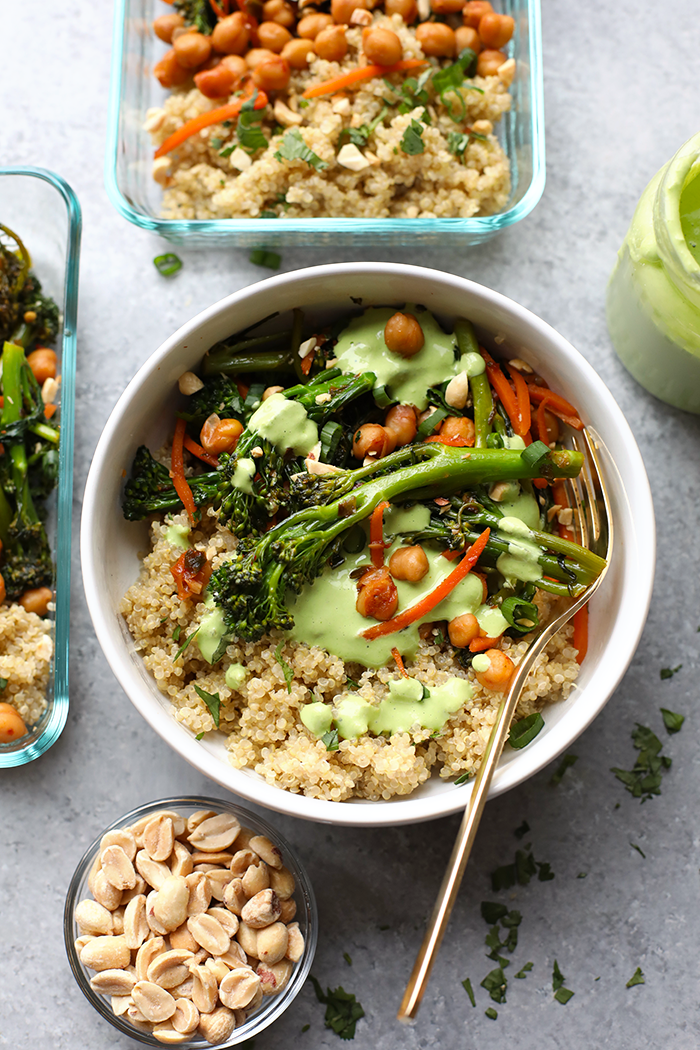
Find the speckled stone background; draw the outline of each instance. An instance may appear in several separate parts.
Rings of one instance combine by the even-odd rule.
[[[604,321],[604,287],[637,199],[652,174],[697,130],[697,6],[689,0],[670,0],[665,4],[576,4],[543,0],[548,183],[544,197],[531,216],[476,251],[424,252],[422,263],[474,278],[516,299],[551,323],[593,363],[626,413],[648,466],[659,527],[657,581],[650,617],[635,660],[604,712],[571,749],[579,759],[557,788],[549,784],[552,768],[489,804],[473,859],[416,1026],[402,1029],[394,1018],[457,825],[457,818],[393,830],[344,830],[273,817],[306,862],[317,893],[322,929],[313,974],[355,992],[366,1010],[352,1045],[359,1050],[450,1050],[663,1047],[693,1050],[700,1044],[698,944],[700,940],[698,809],[700,777],[697,684],[700,596],[696,511],[700,477],[700,421],[657,402],[630,379],[612,352]],[[102,184],[112,11],[107,3],[41,1],[2,5],[0,163],[25,162],[54,168],[74,186],[83,206],[76,448],[70,718],[61,739],[40,761],[2,773],[0,820],[0,955],[2,962],[0,1044],[18,1050],[136,1047],[100,1019],[79,993],[65,959],[61,925],[64,894],[77,859],[102,826],[142,801],[173,793],[220,791],[174,755],[138,715],[116,684],[96,642],[82,594],[77,538],[81,496],[93,449],[109,411],[138,365],[182,322],[220,297],[267,275],[239,252],[181,252],[185,268],[170,284],[157,274],[150,260],[164,248],[157,239],[129,225],[110,207]],[[535,964],[525,980],[512,980],[495,1022],[484,1016],[490,1001],[479,983],[494,964],[485,957],[480,901],[491,898],[489,872],[514,858],[514,829],[525,819],[536,860],[549,862],[556,876],[497,896],[524,916],[510,975],[528,960]],[[660,796],[640,806],[609,772],[612,765],[632,766],[631,731],[637,719],[658,731],[673,762]],[[308,985],[281,1021],[256,1039],[256,1050],[339,1048],[338,1037],[323,1025],[323,1010]],[[411,252],[288,251],[282,260],[285,270],[348,257],[414,261]],[[555,958],[575,995],[565,1007],[553,1000],[551,975]],[[658,710],[663,705],[688,716],[680,735],[666,736]],[[460,982],[468,976],[478,994],[473,1010]],[[645,973],[645,985],[625,989],[637,966]],[[660,667],[683,664],[670,681],[660,681]]]

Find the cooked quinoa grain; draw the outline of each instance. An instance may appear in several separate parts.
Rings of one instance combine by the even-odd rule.
[[[47,706],[46,693],[53,650],[52,630],[51,623],[32,612],[28,612],[19,604],[0,606],[0,677],[8,682],[0,694],[0,701],[8,703],[15,708],[27,726],[35,724]]]

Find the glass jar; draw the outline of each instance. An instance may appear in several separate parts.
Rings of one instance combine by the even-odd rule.
[[[638,204],[607,288],[607,319],[610,336],[622,362],[638,382],[658,398],[685,410],[700,414],[700,133],[686,143],[649,183]]]

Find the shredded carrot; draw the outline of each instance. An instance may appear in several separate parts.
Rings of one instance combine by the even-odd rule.
[[[533,485],[538,489],[542,489],[546,488],[549,483],[547,479],[541,478],[533,479]]]
[[[239,379],[235,379],[236,384],[239,395],[242,400],[245,400],[248,394],[249,390],[249,385],[245,383]]]
[[[486,545],[490,534],[490,529],[486,528],[476,541],[466,552],[463,558],[453,571],[427,595],[413,605],[391,619],[375,625],[362,632],[361,636],[370,640],[401,630],[431,612],[454,588],[460,581],[466,577],[478,560]]]
[[[563,508],[569,508],[569,502],[567,492],[564,483],[559,480],[554,483],[552,487],[552,495],[554,502]],[[560,537],[570,541],[575,541],[575,534],[573,530],[563,524],[558,524],[558,530]]]
[[[527,431],[521,431],[522,426],[518,399],[510,384],[499,366],[485,349],[480,348],[486,363],[486,370],[489,381],[497,394],[506,411],[515,432],[521,436]]]
[[[175,489],[188,514],[190,520],[194,523],[196,511],[194,500],[191,489],[185,477],[184,470],[183,449],[186,425],[185,419],[177,419],[171,454],[171,475]]]
[[[308,375],[311,369],[313,362],[315,354],[315,350],[312,350],[302,359],[301,364],[301,370],[304,375]]]
[[[414,59],[404,59],[390,66],[383,66],[374,64],[363,67],[359,67],[347,73],[309,87],[302,95],[303,99],[308,99],[333,93],[360,81],[386,75],[392,73],[416,68],[427,64],[426,60]]]
[[[381,568],[384,564],[384,556],[385,546],[383,536],[383,513],[391,505],[386,501],[382,501],[375,508],[372,513],[370,520],[370,541],[369,545],[371,555],[372,563],[375,568]]]
[[[499,641],[501,636],[495,638],[484,636],[477,636],[469,645],[469,650],[473,653],[483,652],[488,649],[496,647]]]
[[[165,140],[161,146],[156,150],[154,155],[156,159],[172,151],[197,132],[211,125],[220,123],[238,116],[244,103],[252,97],[252,89],[246,94],[223,106],[217,107],[186,122]],[[267,95],[262,91],[258,90],[258,94],[254,104],[254,109],[258,110],[264,108],[268,102]]]
[[[218,468],[218,457],[206,452],[201,446],[187,435],[184,436],[183,443],[184,447],[194,455],[205,463],[215,468]]]
[[[57,405],[50,403],[45,405],[44,412],[45,418],[50,419],[54,415],[57,410]]]
[[[545,412],[550,400],[547,396],[541,400],[537,411],[536,418],[537,428],[539,440],[549,446],[552,440],[552,436],[546,420]]]
[[[400,673],[403,677],[408,678],[410,677],[407,672],[404,665],[403,660],[399,652],[398,648],[394,647],[391,651],[392,655],[394,658]]]
[[[547,410],[575,429],[583,430],[584,426],[575,407],[559,395],[546,388],[527,383],[530,400],[538,405],[545,398],[548,402]]]
[[[218,20],[224,18],[224,10],[222,10],[216,2],[216,0],[209,0],[210,5],[215,14]]]
[[[443,437],[439,433],[430,436],[425,439],[425,443],[440,443],[447,446],[454,447],[471,447],[466,439],[460,436],[448,437],[449,436]]]
[[[583,661],[587,653],[588,645],[588,605],[586,604],[575,613],[573,617],[573,646],[578,650],[576,658],[576,662],[580,665]]]
[[[516,431],[520,436],[524,437],[528,434],[531,424],[531,410],[529,393],[526,381],[517,369],[511,367],[510,372],[517,399],[520,429]]]

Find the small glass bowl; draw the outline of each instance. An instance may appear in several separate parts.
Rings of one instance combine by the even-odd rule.
[[[290,845],[277,830],[256,814],[224,800],[201,796],[160,799],[140,806],[116,820],[104,830],[89,847],[78,864],[68,889],[64,913],[64,939],[69,962],[80,989],[95,1009],[119,1031],[152,1047],[162,1047],[163,1043],[146,1031],[138,1029],[125,1018],[114,1014],[111,1008],[109,996],[96,993],[89,984],[92,974],[80,961],[74,943],[80,933],[75,918],[75,909],[79,902],[92,896],[88,888],[88,877],[104,833],[131,825],[142,818],[163,810],[171,810],[186,816],[197,810],[206,809],[233,814],[243,826],[269,838],[281,850],[285,865],[294,877],[296,884],[294,898],[298,904],[294,922],[298,922],[305,944],[303,955],[297,963],[288,984],[279,994],[266,997],[259,1009],[237,1028],[228,1040],[216,1045],[225,1050],[257,1035],[275,1021],[288,1007],[303,987],[309,973],[317,945],[318,916],[314,894],[309,878]],[[195,1033],[176,1045],[186,1050],[193,1050],[212,1046],[203,1037]]]

